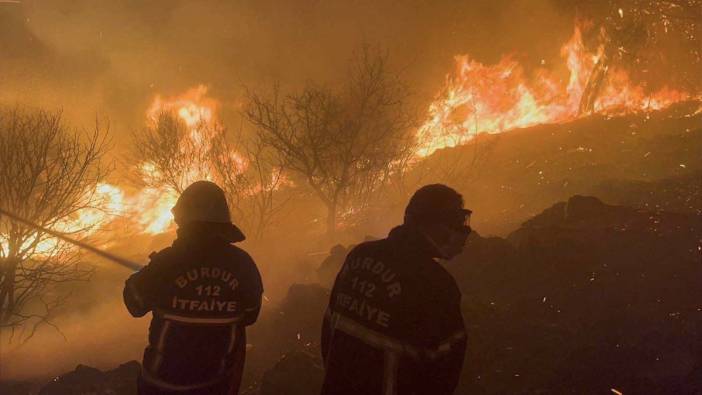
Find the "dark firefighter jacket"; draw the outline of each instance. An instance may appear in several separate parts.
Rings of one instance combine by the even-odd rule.
[[[262,283],[256,265],[247,253],[219,238],[181,228],[172,246],[152,255],[150,263],[127,280],[124,291],[124,301],[132,316],[140,317],[151,311],[153,315],[149,332],[149,342],[144,354],[141,380],[150,386],[166,391],[185,391],[189,393],[212,392],[208,388],[229,388],[228,393],[236,393],[241,375],[246,344],[245,327],[256,321],[261,307]],[[233,384],[222,386],[222,380],[228,380]]]
[[[325,360],[326,372],[322,395],[363,394],[368,395],[415,394],[440,395],[453,393],[461,371],[466,347],[466,333],[460,309],[461,295],[453,279],[444,268],[433,259],[436,254],[434,248],[424,236],[413,228],[403,225],[392,230],[388,238],[361,244],[350,252],[335,282],[322,330],[322,352]]]

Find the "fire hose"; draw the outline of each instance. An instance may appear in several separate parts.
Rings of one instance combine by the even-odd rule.
[[[84,242],[72,238],[63,233],[51,230],[34,223],[28,220],[11,213],[0,208],[0,216],[3,215],[14,221],[22,224],[52,236],[86,250],[129,269],[136,271],[141,269],[143,265],[105,251]]]

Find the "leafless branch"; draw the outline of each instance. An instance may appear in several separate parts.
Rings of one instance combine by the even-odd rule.
[[[389,70],[387,54],[366,46],[354,55],[344,84],[338,89],[310,84],[299,92],[283,95],[277,85],[269,96],[250,92],[244,115],[255,128],[260,141],[274,151],[289,170],[302,177],[309,187],[327,208],[327,233],[333,234],[340,214],[362,211],[384,186],[388,185],[390,177],[404,170],[415,143],[413,129],[416,124],[415,113],[409,109],[409,91],[400,78]]]
[[[60,230],[78,237],[95,225],[77,221],[78,214],[83,210],[97,207],[95,192],[98,183],[106,174],[103,157],[108,147],[107,132],[97,121],[94,130],[81,133],[71,131],[65,124],[60,112],[14,109],[0,109],[0,206],[43,227]],[[40,324],[52,325],[49,319],[61,296],[50,302],[46,302],[47,295],[55,291],[56,284],[90,278],[93,269],[79,267],[79,251],[33,228],[0,217],[0,326],[27,329],[23,326],[29,321],[35,322],[29,338]],[[26,312],[31,306],[42,303],[45,308],[39,312]]]

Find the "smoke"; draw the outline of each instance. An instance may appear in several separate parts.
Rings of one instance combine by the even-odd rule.
[[[72,296],[53,321],[60,330],[45,325],[40,327],[32,338],[26,342],[22,342],[19,333],[11,340],[9,331],[2,331],[0,338],[0,380],[46,379],[73,370],[79,363],[100,368],[113,368],[129,360],[140,360],[143,349],[146,343],[146,333],[150,316],[139,319],[133,319],[123,306],[121,299],[121,286],[129,271],[117,268],[113,268],[101,263],[92,282],[72,284]]]
[[[365,41],[388,49],[399,67],[407,70],[408,77],[426,97],[434,94],[452,64],[454,54],[470,52],[478,59],[491,62],[506,52],[518,51],[536,54],[536,58],[557,54],[558,46],[572,30],[572,16],[545,0],[520,4],[505,0],[486,3],[365,1],[229,2],[141,1],[123,0],[96,3],[89,1],[30,1],[0,4],[0,45],[3,55],[0,65],[3,86],[0,102],[29,104],[63,109],[66,115],[84,125],[98,116],[109,118],[119,149],[128,146],[128,133],[143,126],[145,109],[155,94],[173,95],[201,83],[209,86],[210,95],[223,102],[223,117],[234,117],[245,86],[255,86],[279,80],[288,85],[300,84],[310,80],[323,81],[343,77],[345,64],[352,51]],[[537,21],[541,30],[533,29]]]
[[[56,321],[63,335],[52,328],[45,327],[37,333],[36,337],[23,344],[16,341],[8,344],[7,333],[2,336],[2,361],[0,365],[1,379],[6,380],[17,380],[37,378],[44,379],[71,371],[79,364],[106,369],[111,369],[129,360],[140,360],[146,341],[146,334],[149,318],[134,319],[130,317],[123,306],[118,306],[116,300],[93,307],[88,313],[65,315]]]

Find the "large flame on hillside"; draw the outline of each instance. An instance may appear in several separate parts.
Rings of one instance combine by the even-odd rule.
[[[583,42],[582,31],[590,26],[576,23],[573,35],[561,48],[561,56],[569,75],[564,76],[542,66],[533,75],[527,76],[522,65],[508,55],[495,65],[485,65],[472,59],[467,55],[456,56],[456,69],[454,74],[447,76],[445,86],[429,109],[429,118],[419,130],[420,149],[416,152],[421,156],[429,155],[438,149],[463,144],[480,132],[495,133],[545,123],[557,123],[572,120],[590,113],[620,114],[630,112],[659,110],[677,102],[691,99],[694,95],[665,87],[654,92],[647,92],[643,86],[634,84],[624,70],[613,68],[609,70],[605,63],[599,63],[604,55],[604,45],[600,45],[595,53],[588,51]],[[594,107],[583,112],[582,101],[588,87],[588,80],[603,75]]]

